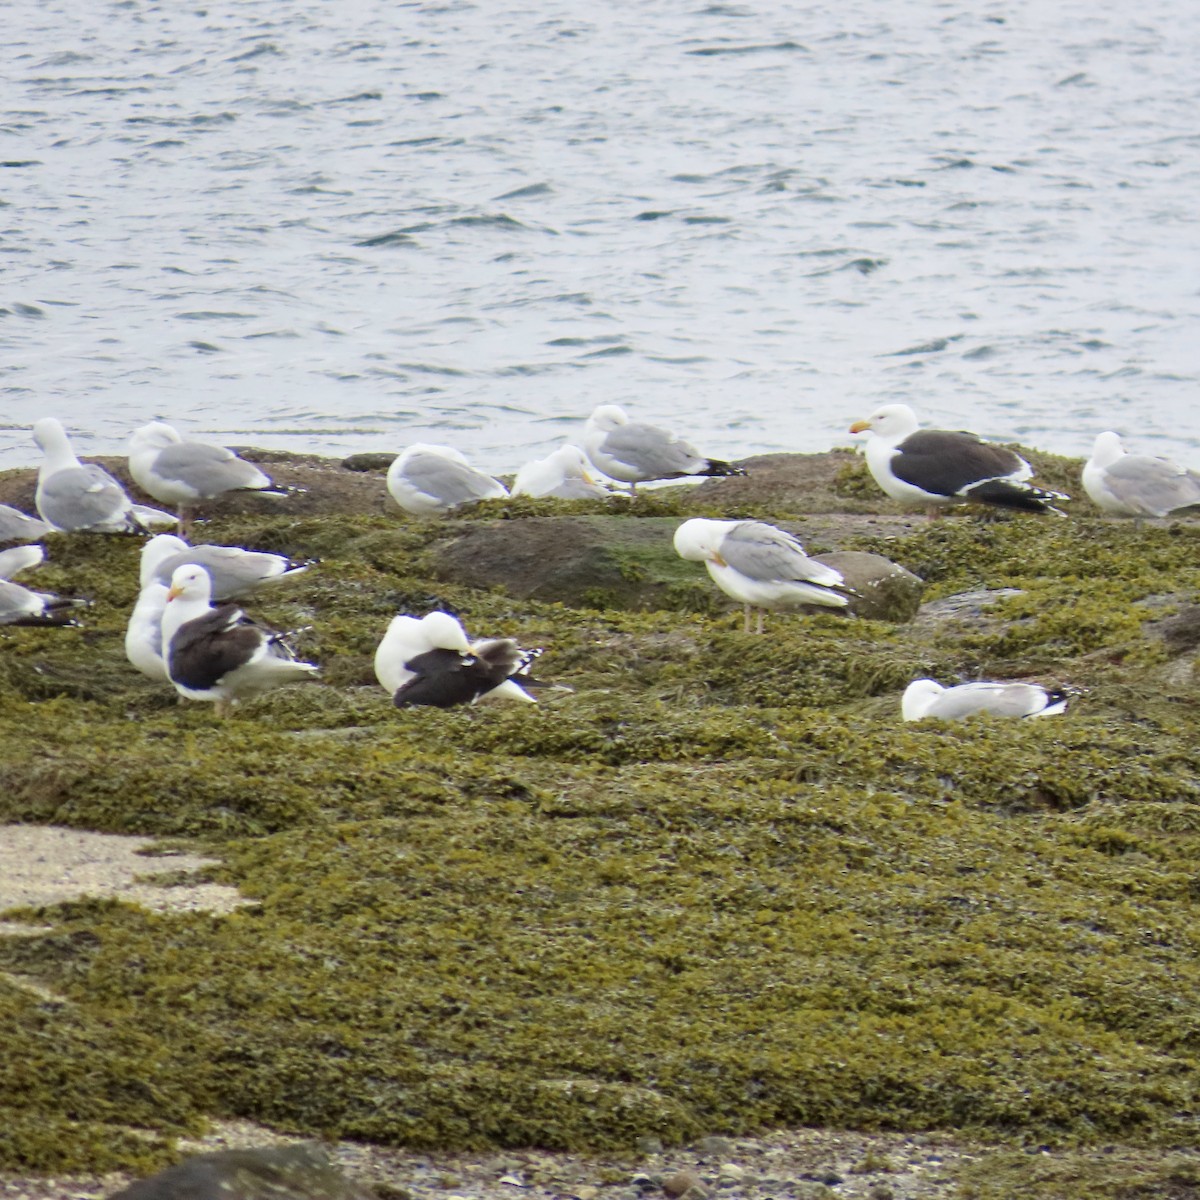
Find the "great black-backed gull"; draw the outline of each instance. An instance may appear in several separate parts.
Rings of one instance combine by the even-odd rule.
[[[279,554],[249,550],[238,547],[206,544],[191,546],[177,535],[161,534],[150,539],[141,550],[140,583],[143,588],[153,581],[169,584],[174,572],[180,566],[189,563],[203,566],[212,577],[212,598],[217,601],[245,598],[265,586],[291,579],[307,570],[312,563],[297,562]]]
[[[35,500],[41,518],[57,531],[142,532],[155,525],[176,525],[176,516],[155,509],[134,504],[118,481],[97,464],[82,464],[75,455],[62,425],[56,418],[48,417],[35,422],[32,435],[45,456],[39,469]]]
[[[1097,435],[1091,457],[1082,470],[1082,482],[1085,490],[1094,503],[1106,513],[1137,518],[1166,516],[1172,513],[1200,507],[1200,474],[1165,458],[1129,454],[1124,451],[1120,437],[1115,432],[1107,431]]]
[[[512,490],[512,496],[547,497],[565,499],[607,499],[616,494],[588,474],[589,461],[583,451],[577,446],[566,444],[545,457],[522,466],[517,473]]]
[[[458,507],[485,499],[504,498],[510,493],[501,482],[472,467],[462,453],[450,446],[416,443],[409,447],[393,461],[387,473],[387,488],[396,503],[407,512],[420,516],[449,512]]]
[[[585,452],[596,469],[613,479],[629,484],[633,493],[638,483],[695,476],[738,476],[747,474],[744,470],[728,462],[704,457],[690,444],[667,430],[650,424],[630,421],[624,410],[616,405],[601,405],[593,411],[586,424],[582,440]]]
[[[678,556],[690,561],[704,562],[713,581],[728,595],[744,604],[744,631],[750,632],[751,608],[757,609],[757,632],[763,632],[763,610],[814,605],[844,609],[849,602],[841,573],[808,557],[799,541],[792,535],[764,522],[693,518],[678,526],[673,541]]]
[[[488,699],[535,700],[520,684],[529,684],[528,667],[542,650],[522,650],[514,639],[484,639],[470,642],[459,620],[439,610],[419,619],[402,615],[393,619],[375,654],[376,677],[398,707],[425,705],[447,707]]]
[[[1070,498],[1027,483],[1033,474],[1030,465],[1014,451],[982,440],[975,434],[963,431],[921,430],[913,410],[905,404],[886,405],[849,428],[851,433],[871,433],[866,448],[867,467],[885,493],[897,500],[931,506],[973,502],[1038,512],[1058,512],[1048,502]]]
[[[1056,715],[1064,712],[1067,706],[1067,692],[1059,689],[1047,689],[1037,685],[1017,682],[973,682],[947,688],[928,678],[915,680],[907,686],[902,698],[902,716],[905,721],[917,721],[928,718],[951,720],[965,718],[981,712],[1020,718]]]
[[[168,592],[162,620],[162,640],[168,676],[179,694],[189,699],[214,702],[218,716],[225,716],[232,704],[286,683],[312,678],[319,669],[316,665],[298,661],[282,635],[255,623],[236,605],[211,606],[211,577],[202,566],[187,564],[176,569]]]
[[[181,528],[186,529],[192,510],[199,501],[213,499],[230,491],[254,491],[276,496],[286,495],[282,490],[275,490],[271,479],[258,468],[227,448],[210,443],[186,440],[171,426],[163,422],[152,422],[135,430],[131,438],[128,463],[130,475],[145,492],[161,503],[172,505],[177,509]]]

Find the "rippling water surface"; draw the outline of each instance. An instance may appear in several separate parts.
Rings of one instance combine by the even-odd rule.
[[[687,430],[704,451],[723,457],[848,443],[847,424],[886,400],[905,399],[935,422],[1079,454],[1103,427],[1127,431],[1138,448],[1200,459],[1200,269],[1195,216],[1200,184],[1200,7],[1183,0],[924,0],[750,4],[560,0],[463,2],[252,0],[210,5],[7,0],[5,78],[0,87],[0,465],[36,462],[26,426],[46,412],[61,416],[85,453],[120,451],[131,428],[158,415],[195,434],[334,454],[432,440],[454,443],[487,469],[510,470],[575,430],[597,402]]]

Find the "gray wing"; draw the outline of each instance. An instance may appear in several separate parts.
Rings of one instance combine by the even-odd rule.
[[[839,572],[809,558],[795,537],[766,523],[748,521],[735,524],[721,541],[720,553],[730,567],[750,579],[761,582],[805,581],[828,587],[841,585],[844,579]]]
[[[602,452],[650,477],[661,478],[692,473],[704,467],[707,462],[690,444],[677,438],[664,429],[644,423],[632,422],[620,426],[608,433],[599,447]]]
[[[165,446],[154,459],[152,471],[161,477],[180,483],[193,490],[202,497],[211,498],[230,490],[267,487],[271,482],[257,467],[241,459],[225,448],[205,443],[181,442]]]
[[[120,525],[122,516],[131,508],[131,503],[120,484],[97,464],[84,464],[79,467],[62,470],[43,480],[39,488],[38,507],[42,517],[57,528],[68,531],[89,529],[101,525]]]
[[[607,498],[613,495],[610,490],[598,484],[579,477],[571,476],[566,478],[545,495],[552,498],[571,499],[582,499]]]
[[[160,563],[155,573],[155,580],[169,585],[174,571],[181,565],[194,564],[206,568],[212,580],[212,595],[214,600],[229,600],[251,592],[266,580],[279,574],[280,557],[264,552],[257,552],[223,547],[202,545],[170,556]]]
[[[1120,500],[1131,508],[1140,509],[1146,515],[1164,516],[1175,510],[1200,505],[1200,475],[1167,460],[1148,456],[1126,455],[1104,470],[1105,481],[1110,491]]]
[[[1023,717],[1038,711],[1045,705],[1044,690],[1031,684],[978,682],[960,685],[947,690],[937,697],[924,716],[947,719],[958,719],[982,712],[989,712],[1004,716]]]
[[[51,526],[44,521],[39,520],[7,505],[0,505],[0,543],[22,540],[36,540],[51,532]]]
[[[495,498],[504,494],[503,485],[489,476],[468,466],[435,454],[419,454],[412,457],[405,466],[404,474],[411,486],[445,504],[455,506],[489,498]]]

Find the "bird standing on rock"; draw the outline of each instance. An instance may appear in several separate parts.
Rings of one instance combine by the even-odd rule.
[[[130,439],[129,473],[141,489],[158,501],[176,507],[181,530],[186,534],[192,510],[198,502],[212,499],[232,491],[254,491],[278,497],[286,494],[275,489],[271,479],[259,469],[227,448],[204,442],[184,440],[174,428],[164,422],[152,422],[136,430]]]
[[[624,410],[616,405],[603,405],[596,408],[588,419],[582,440],[584,450],[595,468],[610,478],[630,484],[630,493],[635,495],[637,483],[695,476],[742,476],[748,474],[745,470],[728,462],[704,457],[690,444],[667,430],[646,423],[630,421]]]
[[[146,532],[151,525],[176,525],[176,518],[168,513],[134,504],[119,482],[99,465],[80,463],[63,428],[57,418],[47,417],[36,422],[33,427],[34,440],[46,455],[38,473],[35,503],[42,520],[60,532],[90,531],[99,532]]]
[[[1097,435],[1091,457],[1082,470],[1082,482],[1086,492],[1095,504],[1108,514],[1135,518],[1160,517],[1200,507],[1200,474],[1165,458],[1129,454],[1124,451],[1120,436],[1107,430]]]
[[[796,537],[767,523],[755,521],[735,521],[693,518],[678,526],[674,536],[675,551],[686,560],[704,562],[713,581],[724,592],[744,604],[744,632],[749,633],[751,609],[757,609],[757,633],[763,633],[763,610],[809,606],[847,608],[849,591],[840,572],[809,557]]]
[[[850,425],[850,433],[870,433],[866,448],[867,465],[874,479],[889,496],[900,501],[925,505],[932,517],[942,506],[972,502],[1029,511],[1062,513],[1048,502],[1070,497],[1029,484],[1033,472],[1028,462],[1011,450],[985,441],[969,431],[921,430],[914,411],[905,404],[885,405],[867,418]]]

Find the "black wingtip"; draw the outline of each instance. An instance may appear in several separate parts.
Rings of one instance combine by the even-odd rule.
[[[705,468],[695,474],[711,477],[745,476],[749,473],[744,469],[726,461],[710,459],[706,461]]]
[[[963,492],[966,499],[976,502],[1024,511],[1065,515],[1062,511],[1054,507],[1049,501],[1071,499],[1067,495],[1031,486],[1004,480],[986,480]]]

